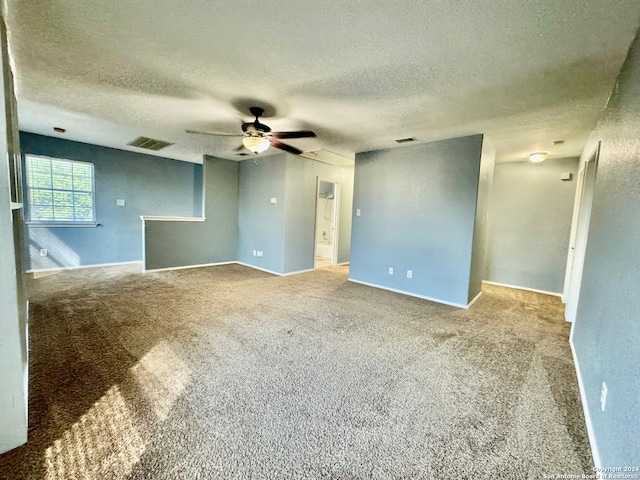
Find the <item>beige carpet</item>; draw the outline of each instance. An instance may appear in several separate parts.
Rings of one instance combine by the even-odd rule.
[[[561,304],[553,297],[489,286],[475,305],[467,311],[347,282],[347,267],[333,267],[288,277],[278,277],[237,265],[141,274],[133,267],[78,270],[31,280],[31,379],[29,444],[0,456],[0,478],[15,479],[177,479],[319,478],[334,479],[540,479],[543,475],[593,473],[568,339],[569,325],[563,321]]]

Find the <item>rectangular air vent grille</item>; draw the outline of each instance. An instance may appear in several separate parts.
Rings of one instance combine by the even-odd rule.
[[[140,136],[134,140],[128,143],[128,145],[140,148],[157,151],[174,144],[167,142],[163,141]]]
[[[415,138],[411,137],[407,137],[407,138],[396,139],[395,141],[398,143],[403,143],[415,141]]]

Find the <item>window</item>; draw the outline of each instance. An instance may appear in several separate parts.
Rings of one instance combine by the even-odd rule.
[[[86,224],[95,224],[95,215],[94,166],[90,163],[30,155],[26,155],[26,175],[29,222],[33,223]]]

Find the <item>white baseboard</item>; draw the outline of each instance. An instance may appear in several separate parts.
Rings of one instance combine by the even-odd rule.
[[[291,272],[284,273],[279,275],[284,276],[295,275],[305,273],[315,271],[315,268],[311,268],[313,269],[308,269]]]
[[[286,276],[293,275],[310,272],[315,270],[314,268],[285,273],[277,272],[270,270],[262,268],[249,264],[242,262],[233,262],[250,268],[251,268],[268,273],[279,276]]]
[[[439,299],[418,294],[375,284],[358,280],[351,277],[347,279],[352,282],[372,287],[390,291],[434,302],[447,305],[465,309],[469,308],[470,304],[468,305],[450,302]],[[478,297],[471,302],[473,303]]]
[[[543,294],[559,297],[562,300],[562,294],[557,292],[553,292],[519,286],[495,282],[483,280],[482,283],[503,287],[522,290]]]
[[[282,273],[258,267],[257,267],[253,265],[238,261],[237,264],[240,265],[267,273],[279,276],[283,276],[283,274]]]
[[[223,262],[203,264],[187,265],[183,266],[169,267],[165,267],[153,269],[143,269],[143,273],[152,272],[166,271],[197,268],[214,266],[223,265],[234,264],[238,262],[232,261],[226,261],[228,262]]]
[[[90,268],[104,267],[117,266],[125,265],[138,264],[142,265],[142,261],[132,261],[128,262],[119,262],[111,263],[95,264],[87,265],[71,266],[57,267],[42,269],[30,269],[25,271],[25,273],[40,273],[79,269]]]
[[[585,420],[589,442],[596,471],[602,471],[599,470],[602,466],[599,453],[597,446],[595,434],[587,401],[579,364],[572,338],[570,338],[569,342],[573,358],[578,384]]]
[[[471,301],[465,308],[468,309],[480,298],[483,292],[481,290]]]

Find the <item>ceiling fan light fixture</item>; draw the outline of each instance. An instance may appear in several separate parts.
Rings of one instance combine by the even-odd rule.
[[[529,160],[534,163],[539,163],[543,161],[547,158],[547,153],[545,152],[535,152],[529,154]]]
[[[242,141],[245,147],[251,151],[256,155],[267,150],[271,144],[268,139],[264,137],[250,136],[245,136]]]

